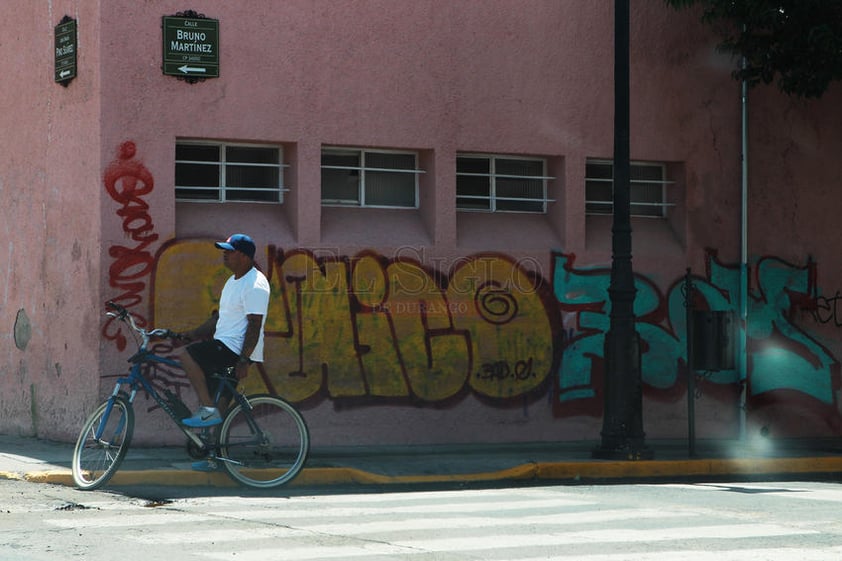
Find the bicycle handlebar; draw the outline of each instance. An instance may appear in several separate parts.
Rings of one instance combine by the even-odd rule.
[[[150,337],[154,337],[178,339],[184,339],[184,336],[180,333],[175,332],[168,329],[158,328],[149,330],[139,327],[136,323],[133,315],[124,307],[112,301],[108,301],[105,306],[113,310],[105,314],[112,317],[128,323],[131,328],[143,337],[145,347]]]

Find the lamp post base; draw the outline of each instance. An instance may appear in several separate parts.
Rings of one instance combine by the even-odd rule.
[[[633,319],[617,323],[620,329],[610,329],[605,336],[605,409],[604,413],[601,445],[592,452],[593,457],[599,459],[626,460],[648,460],[654,457],[653,451],[645,445],[645,436],[642,419],[642,395],[640,341],[639,335],[634,329]]]

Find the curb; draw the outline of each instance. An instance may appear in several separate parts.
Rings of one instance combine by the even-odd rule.
[[[842,474],[842,457],[800,457],[796,458],[758,458],[621,461],[593,461],[529,463],[491,472],[447,474],[385,475],[347,467],[305,468],[287,487],[306,487],[348,485],[394,485],[539,480],[574,483],[603,480],[644,479],[730,476],[739,478],[776,475]],[[154,469],[137,471],[130,470],[118,471],[110,481],[110,485],[123,486],[141,485],[235,487],[240,485],[223,473],[204,473],[181,469]],[[0,479],[23,480],[30,482],[75,486],[70,469],[24,473],[0,472]]]
[[[559,480],[600,479],[634,479],[695,477],[716,476],[749,477],[790,474],[794,475],[842,473],[842,458],[832,457],[800,457],[798,458],[752,458],[706,459],[591,462],[575,463],[552,463],[540,464],[538,478]]]

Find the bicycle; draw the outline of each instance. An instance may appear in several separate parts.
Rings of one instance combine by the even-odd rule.
[[[138,351],[127,360],[131,365],[128,375],[119,377],[109,398],[98,406],[85,422],[74,448],[72,462],[72,473],[75,484],[82,490],[94,490],[106,484],[116,472],[125,457],[131,442],[135,420],[133,404],[139,391],[145,391],[175,423],[187,437],[187,453],[195,459],[208,458],[209,462],[219,462],[231,478],[244,485],[257,488],[271,488],[286,484],[299,474],[308,456],[310,442],[308,429],[304,419],[294,406],[281,398],[267,394],[244,396],[237,389],[232,367],[215,374],[219,382],[213,404],[218,407],[223,396],[230,395],[233,400],[221,424],[201,429],[193,429],[182,424],[180,420],[190,416],[190,410],[177,396],[168,390],[161,396],[144,374],[144,365],[159,364],[180,369],[179,361],[157,354],[149,348],[150,338],[180,339],[182,335],[167,329],[144,329],[138,326],[130,312],[115,302],[107,302],[108,316],[124,322],[139,336]]]

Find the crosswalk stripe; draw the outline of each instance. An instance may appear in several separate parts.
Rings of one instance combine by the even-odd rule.
[[[711,491],[718,492],[743,490],[765,496],[785,497],[789,499],[842,502],[842,490],[830,489],[824,489],[818,490],[795,487],[788,487],[783,489],[779,486],[771,487],[767,485],[744,483],[698,483],[696,484],[667,484],[662,487],[667,487],[700,491]]]
[[[354,546],[321,546],[285,547],[281,550],[276,548],[244,551],[237,551],[235,559],[239,561],[265,561],[269,559],[282,559],[286,561],[302,561],[318,559],[350,559],[354,558],[373,559],[380,555],[389,556],[393,560],[395,555],[410,555],[420,553],[406,548],[378,542],[367,542]],[[233,559],[231,553],[213,551],[200,553],[204,558],[227,560]]]
[[[313,536],[311,531],[278,526],[264,528],[238,529],[203,526],[198,531],[192,530],[188,532],[183,531],[163,532],[157,531],[141,535],[128,535],[122,536],[136,543],[159,544],[216,544],[230,542],[237,542],[242,547],[250,541],[273,539],[286,539]]]
[[[299,547],[284,545],[282,558],[286,561],[306,561],[316,559],[345,559],[364,558],[369,559],[377,555],[412,555],[426,553],[464,552],[470,551],[479,556],[483,552],[494,552],[496,557],[508,549],[571,545],[592,545],[616,543],[646,543],[685,539],[727,539],[754,538],[811,534],[816,532],[798,530],[770,524],[741,524],[644,530],[614,529],[572,532],[560,534],[538,534],[528,528],[522,528],[523,533],[495,533],[479,537],[446,538],[395,540],[389,542],[363,541],[354,546],[313,546]],[[259,561],[267,559],[278,553],[277,549],[260,548],[256,549],[237,550],[237,561]],[[617,561],[630,558],[627,552],[624,557],[604,558],[576,555],[576,560],[591,561]],[[231,553],[215,551],[202,554],[212,559],[231,559]],[[698,561],[722,560],[721,552],[716,552],[717,556],[701,557]],[[748,553],[754,550],[742,549],[742,558],[758,558]],[[667,557],[656,558],[651,561],[668,561]],[[687,559],[682,555],[670,559]],[[641,558],[634,554],[635,561]]]
[[[664,528],[643,530],[618,528],[610,529],[572,532],[561,534],[542,535],[530,534],[493,534],[481,537],[439,538],[424,540],[395,540],[393,544],[434,551],[458,551],[494,549],[512,547],[531,547],[582,544],[607,543],[633,543],[696,539],[734,539],[815,534],[819,532],[808,530],[803,530],[770,524],[728,524],[724,525]]]
[[[296,508],[303,502],[283,503],[280,508],[269,510],[257,509],[220,512],[220,516],[228,519],[267,520],[291,519],[299,523],[306,518],[323,518],[327,513],[333,518],[371,516],[382,515],[391,517],[402,514],[448,515],[480,512],[485,513],[499,513],[529,509],[553,508],[591,505],[589,501],[574,500],[561,498],[537,499],[527,500],[471,502],[448,504],[443,502],[415,504],[399,506],[371,503],[363,507],[349,507],[332,508],[322,506],[318,508]],[[71,518],[59,518],[48,521],[51,525],[68,528],[99,527],[138,527],[148,525],[167,525],[210,520],[214,518],[207,515],[195,514],[178,510],[158,509],[153,512],[102,519],[95,517],[87,518],[78,514]]]
[[[345,535],[359,535],[375,533],[441,530],[441,531],[486,528],[512,527],[514,522],[518,527],[532,527],[550,525],[556,526],[576,524],[589,524],[625,520],[689,517],[697,516],[696,513],[642,509],[638,510],[613,510],[518,517],[515,521],[508,517],[482,517],[432,518],[368,521],[358,521],[342,524],[303,524],[296,522],[294,528],[281,526],[247,531],[243,530],[229,529],[219,532],[207,529],[201,533],[192,534],[157,532],[153,534],[125,536],[133,541],[145,543],[203,543],[236,541],[242,543],[253,540],[310,536],[315,533]],[[261,516],[250,517],[251,521],[261,520]],[[221,514],[222,518],[229,519],[227,515]]]
[[[189,522],[208,521],[211,517],[204,515],[161,510],[157,510],[146,514],[136,515],[113,516],[107,519],[101,516],[87,517],[78,515],[72,518],[62,518],[46,520],[49,524],[63,528],[81,528],[92,527],[101,528],[108,527],[113,528],[138,527],[154,525],[169,525],[180,524]]]
[[[745,561],[749,559],[761,559],[765,561],[827,561],[831,559],[839,559],[842,554],[842,547],[821,547],[808,549],[795,547],[720,550],[705,551],[701,550],[676,550],[652,552],[634,552],[633,557],[634,561]],[[594,554],[572,554],[568,557],[561,554],[552,558],[558,561],[626,561],[632,558],[628,552],[622,553]],[[522,557],[515,557],[508,559],[500,559],[496,561],[549,561],[547,556],[526,558]]]
[[[360,521],[338,524],[317,524],[299,525],[311,531],[349,535],[356,535],[380,532],[428,530],[446,530],[505,527],[511,528],[515,524],[521,527],[529,527],[550,525],[555,526],[581,524],[589,524],[628,520],[692,517],[699,514],[686,512],[640,509],[642,510],[604,510],[589,512],[575,512],[530,516],[519,516],[514,520],[510,517],[491,516],[481,517],[431,518],[418,519],[373,521],[365,522]]]
[[[821,491],[815,491],[795,492],[791,493],[785,492],[776,492],[768,493],[768,495],[777,496],[779,497],[784,496],[789,499],[806,500],[815,500],[837,502],[842,502],[842,491],[836,491],[825,490]]]
[[[548,496],[554,499],[566,499],[574,501],[582,501],[582,495],[574,493],[541,491],[529,488],[522,489],[508,489],[504,491],[484,490],[414,491],[410,493],[367,493],[303,496],[283,500],[287,502],[294,502],[298,504],[315,503],[322,505],[344,504],[361,505],[370,503],[383,504],[394,502],[406,503],[449,502],[454,499],[464,502],[523,499],[548,500]],[[200,499],[190,499],[190,503],[196,505],[231,504],[231,498],[224,496],[204,497]],[[237,497],[237,503],[243,505],[266,506],[266,497]]]
[[[326,506],[299,508],[300,503],[284,504],[281,508],[263,511],[254,509],[250,510],[226,512],[226,516],[250,518],[257,516],[269,518],[283,518],[324,517],[327,513],[332,517],[355,517],[373,515],[420,514],[449,514],[453,513],[494,512],[585,506],[594,505],[591,501],[564,499],[536,499],[532,500],[446,503],[416,504],[397,506],[382,505],[350,506],[333,508]]]

